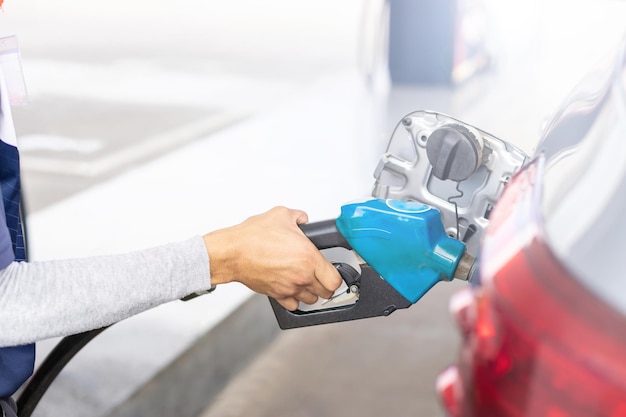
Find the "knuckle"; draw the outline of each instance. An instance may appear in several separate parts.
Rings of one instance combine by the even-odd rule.
[[[293,281],[296,286],[298,287],[302,287],[310,285],[311,279],[303,275],[297,275],[294,279]]]
[[[286,214],[289,210],[284,206],[278,205],[280,206],[276,206],[271,209],[270,212],[277,214]]]
[[[294,297],[298,295],[300,291],[298,287],[294,286],[291,286],[287,288],[282,292],[288,297]]]

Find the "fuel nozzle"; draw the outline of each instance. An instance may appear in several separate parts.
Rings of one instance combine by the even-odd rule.
[[[364,202],[344,205],[340,216],[334,221],[324,221],[301,227],[306,236],[320,249],[344,248],[353,251],[359,260],[359,270],[346,263],[332,261],[343,280],[345,285],[330,298],[309,306],[301,304],[296,311],[288,311],[274,299],[269,299],[281,329],[286,329],[389,315],[399,309],[407,308],[418,301],[427,291],[440,281],[450,281],[454,279],[470,280],[474,272],[475,258],[467,252],[465,243],[448,235],[443,226],[439,209],[413,201],[372,199]]]
[[[474,257],[466,253],[466,245],[461,241],[450,237],[444,230],[439,210],[415,201],[374,199],[367,201],[343,206],[341,215],[337,220],[337,227],[355,252],[364,260],[387,282],[411,303],[415,303],[434,285],[440,281],[449,281],[455,278],[467,280],[471,273]]]

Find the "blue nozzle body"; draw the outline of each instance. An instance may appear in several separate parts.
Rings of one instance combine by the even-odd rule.
[[[465,251],[465,243],[447,236],[443,226],[439,209],[419,203],[401,200],[391,200],[373,199],[360,203],[344,205],[336,222],[338,229],[352,247],[374,270],[403,296],[412,303],[416,302],[439,281],[452,279],[458,264]]]

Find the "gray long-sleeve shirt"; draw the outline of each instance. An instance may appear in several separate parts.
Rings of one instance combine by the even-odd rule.
[[[188,240],[124,254],[65,260],[36,262],[13,262],[0,271],[0,347],[31,343],[46,338],[71,334],[106,326],[161,304],[210,288],[209,259],[202,237],[198,236]]]

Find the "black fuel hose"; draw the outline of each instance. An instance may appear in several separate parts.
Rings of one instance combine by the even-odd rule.
[[[17,401],[18,413],[18,417],[30,417],[36,407],[51,384],[71,359],[88,343],[108,327],[97,329],[78,334],[65,337],[56,345],[36,371],[22,391]]]

